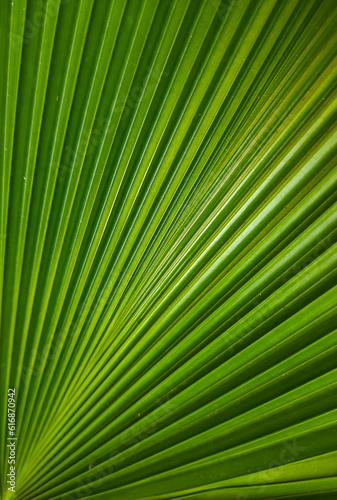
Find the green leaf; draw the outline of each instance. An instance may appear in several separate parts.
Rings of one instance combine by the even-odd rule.
[[[90,496],[96,500],[162,500],[335,499],[337,494],[337,126],[337,2],[331,0],[3,0],[0,24],[0,135],[1,139],[0,266],[0,498],[23,500],[73,500]]]

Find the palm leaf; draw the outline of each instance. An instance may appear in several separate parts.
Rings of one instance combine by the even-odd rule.
[[[90,496],[98,500],[150,499],[231,500],[287,498],[335,499],[337,494],[337,242],[336,93],[337,3],[333,0],[4,0],[1,9],[0,33],[1,167],[0,288],[1,342],[0,483],[3,499],[67,500]],[[8,388],[15,405],[15,429],[8,410]],[[10,464],[15,463],[15,488],[11,488]],[[16,451],[11,463],[10,446]]]

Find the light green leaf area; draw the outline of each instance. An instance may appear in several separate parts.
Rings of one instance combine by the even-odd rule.
[[[168,500],[337,499],[337,0],[2,0],[0,11],[0,322],[0,495],[3,500]]]

